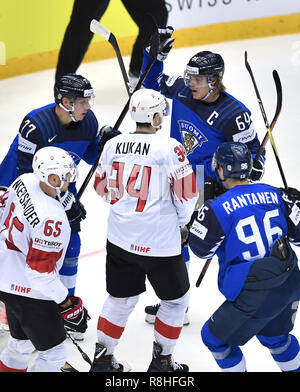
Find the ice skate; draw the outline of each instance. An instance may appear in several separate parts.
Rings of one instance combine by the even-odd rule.
[[[147,372],[187,372],[189,371],[189,367],[185,364],[180,364],[174,361],[174,360],[171,354],[167,355],[161,355],[162,349],[162,348],[158,343],[154,342],[153,343],[153,357],[148,369]]]

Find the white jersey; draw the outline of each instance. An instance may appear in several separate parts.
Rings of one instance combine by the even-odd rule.
[[[173,138],[162,136],[156,134],[134,133],[120,135],[108,141],[105,146],[100,159],[96,174],[94,186],[97,193],[111,204],[107,236],[109,241],[127,251],[137,254],[149,256],[173,256],[181,253],[181,244],[180,227],[189,222],[198,196],[196,181],[193,171],[186,157],[186,153],[183,146]]]
[[[32,172],[22,175],[15,180],[3,197],[5,205],[0,207],[0,290],[9,293],[38,299],[51,300],[60,303],[68,296],[68,290],[60,280],[58,272],[62,265],[70,237],[70,226],[61,203],[45,194],[40,188],[39,181]]]

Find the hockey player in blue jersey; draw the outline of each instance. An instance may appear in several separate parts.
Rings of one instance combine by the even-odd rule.
[[[300,246],[300,217],[299,200],[291,201],[289,187],[286,193],[280,189],[264,184],[250,184],[249,179],[252,167],[252,158],[247,146],[238,142],[226,142],[218,147],[213,158],[213,169],[222,182],[227,191],[216,199],[205,201],[191,227],[189,243],[191,249],[199,258],[210,258],[217,254],[219,262],[218,287],[226,299],[203,326],[201,331],[203,342],[211,352],[222,371],[246,371],[246,362],[240,347],[255,336],[263,346],[267,347],[279,367],[283,371],[300,372],[300,354],[298,339],[290,333],[294,326],[294,322],[300,296],[300,274],[295,253],[289,243]]]
[[[198,207],[205,200],[220,194],[224,191],[221,183],[216,180],[216,176],[211,167],[212,157],[217,147],[225,141],[238,141],[247,144],[254,158],[260,145],[255,128],[251,119],[251,112],[244,104],[225,91],[225,87],[222,81],[224,73],[224,61],[220,54],[204,51],[195,54],[188,62],[183,76],[169,76],[164,73],[163,61],[167,58],[174,41],[172,37],[173,27],[159,28],[160,38],[160,44],[159,53],[143,84],[145,88],[150,88],[159,91],[172,101],[171,128],[170,135],[179,141],[185,147],[188,159],[196,175],[199,191],[199,200]],[[264,154],[262,154],[259,161],[255,162],[251,175],[251,180],[258,181],[262,178],[264,171]],[[158,306],[146,306],[146,321],[153,322]],[[144,71],[150,59],[149,48],[145,48],[141,73]],[[183,247],[183,253],[186,261],[189,261],[188,247]]]
[[[32,159],[36,151],[46,146],[52,146],[59,147],[69,152],[77,164],[82,159],[92,166],[99,154],[99,142],[101,147],[114,131],[106,134],[101,139],[97,119],[91,108],[94,97],[94,91],[89,81],[81,75],[73,74],[67,74],[56,81],[54,88],[55,103],[33,110],[25,116],[20,126],[18,134],[13,141],[8,152],[0,166],[0,185],[8,186],[21,174],[32,171]],[[61,279],[69,291],[70,296],[74,295],[80,249],[81,245],[79,233],[81,220],[85,218],[86,214],[85,209],[76,196],[77,191],[74,184],[61,198],[71,226],[71,237],[63,266],[60,271]]]

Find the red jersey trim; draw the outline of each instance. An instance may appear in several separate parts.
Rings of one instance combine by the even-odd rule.
[[[63,251],[63,249],[59,252],[52,252],[44,251],[32,247],[32,239],[30,242],[29,251],[27,255],[26,261],[29,266],[32,270],[35,270],[41,273],[50,273],[54,271],[55,270],[57,261],[60,259]]]

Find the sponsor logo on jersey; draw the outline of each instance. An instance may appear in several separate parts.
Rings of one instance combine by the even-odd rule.
[[[34,155],[35,154],[37,145],[31,142],[24,138],[19,134],[18,137],[18,150],[20,151]]]
[[[170,76],[166,81],[166,85],[169,87],[171,87],[175,82],[178,78],[178,76]]]
[[[51,143],[57,136],[58,135],[54,135],[52,138],[48,138],[48,142]]]
[[[176,179],[181,179],[185,177],[189,174],[193,172],[192,169],[191,165],[188,163],[176,169],[175,172]]]
[[[61,242],[53,241],[49,241],[44,239],[36,238],[35,237],[34,242],[35,244],[40,245],[43,247],[51,247],[60,248],[62,244]]]
[[[237,133],[233,135],[233,141],[237,142],[246,143],[247,143],[253,140],[256,136],[256,131],[253,124],[252,123],[248,129],[241,132]]]
[[[26,287],[18,285],[12,284],[11,285],[10,290],[13,291],[25,294],[28,294],[31,290],[31,288]]]
[[[140,245],[131,244],[130,246],[130,250],[133,251],[141,253],[146,253],[146,254],[150,252],[151,248],[149,247],[140,246]]]
[[[188,156],[190,154],[194,151],[196,147],[201,147],[204,143],[208,141],[208,140],[204,134],[195,126],[191,123],[187,121],[183,120],[178,120],[178,125],[182,136],[182,140]]]
[[[192,228],[191,226],[190,232],[198,237],[203,240],[204,240],[208,231],[208,229],[203,225],[196,220],[193,223]]]
[[[299,224],[300,220],[300,210],[296,205],[295,203],[292,209],[291,214],[289,216],[291,220],[294,224],[296,227]]]

